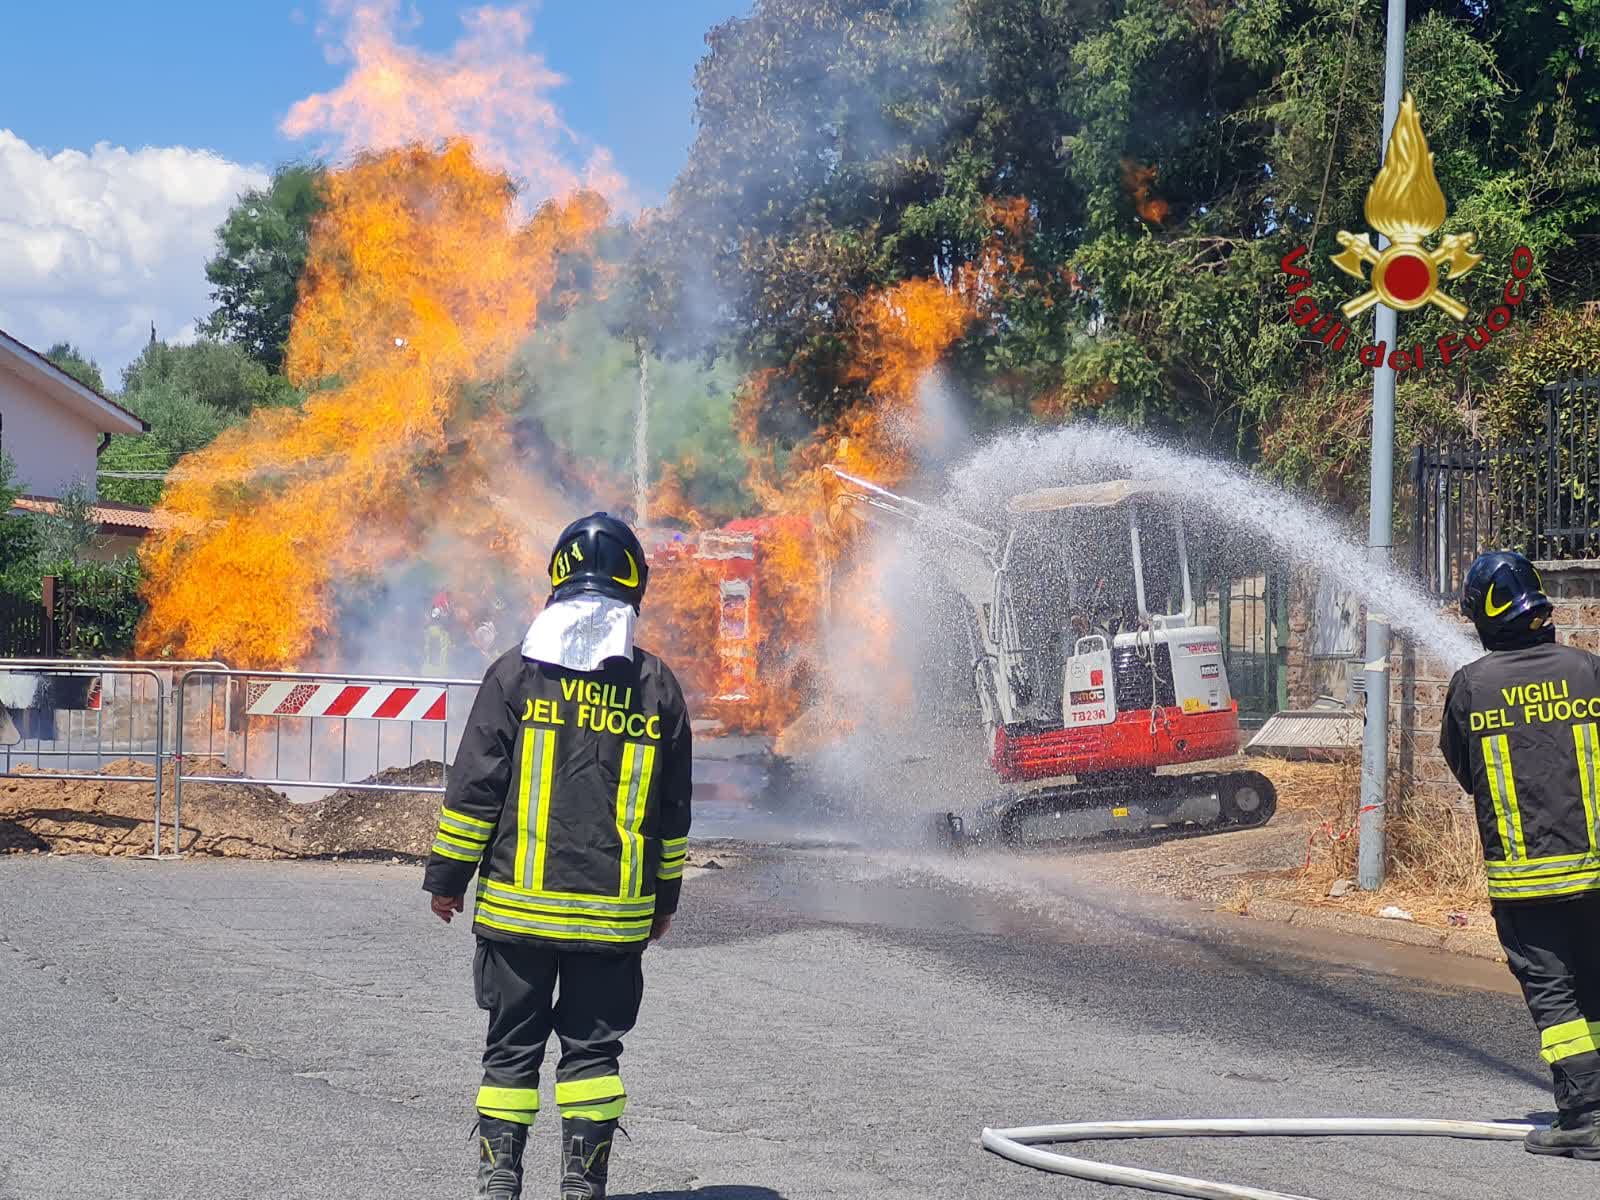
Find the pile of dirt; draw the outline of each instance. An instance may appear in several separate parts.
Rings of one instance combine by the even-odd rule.
[[[0,852],[82,853],[118,856],[149,854],[153,847],[153,788],[150,784],[94,778],[67,778],[23,765],[16,770],[26,778],[0,778]],[[300,854],[300,815],[282,794],[263,786],[240,784],[185,783],[179,848],[185,853],[260,859],[295,857]],[[108,762],[98,774],[154,779],[154,769],[149,763],[125,759]],[[169,767],[163,780],[162,851],[168,851],[172,845],[173,783]],[[237,775],[217,760],[192,759],[186,763],[189,774]]]
[[[301,832],[303,853],[316,856],[393,857],[426,857],[433,841],[440,807],[439,794],[344,789],[307,808]],[[385,769],[361,783],[413,786],[438,786],[443,778],[443,763],[426,759],[411,766]]]

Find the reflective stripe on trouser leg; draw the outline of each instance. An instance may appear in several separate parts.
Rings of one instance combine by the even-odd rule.
[[[576,1117],[596,1121],[612,1120],[620,1117],[625,1109],[626,1095],[620,1075],[613,1074],[597,1078],[557,1082],[556,1087],[556,1100],[563,1117]]]
[[[1600,1022],[1577,1019],[1541,1030],[1541,1057],[1548,1063],[1553,1064],[1580,1054],[1600,1051]]]
[[[507,1087],[485,1083],[477,1090],[476,1107],[480,1114],[524,1125],[531,1125],[540,1106],[538,1090],[534,1088]]]

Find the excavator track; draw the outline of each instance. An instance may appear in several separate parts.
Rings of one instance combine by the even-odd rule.
[[[1167,830],[1190,833],[1264,825],[1276,811],[1276,790],[1269,779],[1256,771],[1171,775],[1146,775],[1110,781],[1091,779],[1076,784],[1002,796],[986,804],[970,817],[948,812],[935,819],[935,837],[954,851],[981,845],[1026,846],[1066,843],[1120,834],[1142,834]]]

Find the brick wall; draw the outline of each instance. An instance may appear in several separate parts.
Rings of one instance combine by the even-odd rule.
[[[1391,791],[1413,796],[1420,801],[1447,804],[1468,804],[1437,748],[1443,708],[1451,672],[1407,639],[1398,639],[1391,657],[1390,712]],[[1600,654],[1600,561],[1564,561],[1538,563],[1548,593],[1554,601],[1559,640]]]

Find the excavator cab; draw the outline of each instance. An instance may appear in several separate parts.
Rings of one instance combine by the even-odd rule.
[[[1270,817],[1275,801],[1271,783],[1255,772],[1157,775],[1158,770],[1233,756],[1241,743],[1237,705],[1231,695],[1218,627],[1198,624],[1182,507],[1164,481],[1118,480],[1022,493],[1007,501],[1005,530],[989,530],[837,471],[847,496],[920,527],[940,543],[938,560],[971,607],[966,634],[994,772],[1012,790],[981,813],[976,829],[1000,832],[1004,840],[1039,840],[1038,828],[1065,838],[1129,823],[1156,824],[1196,820],[1257,825]],[[948,813],[950,832],[964,838],[975,830]]]

